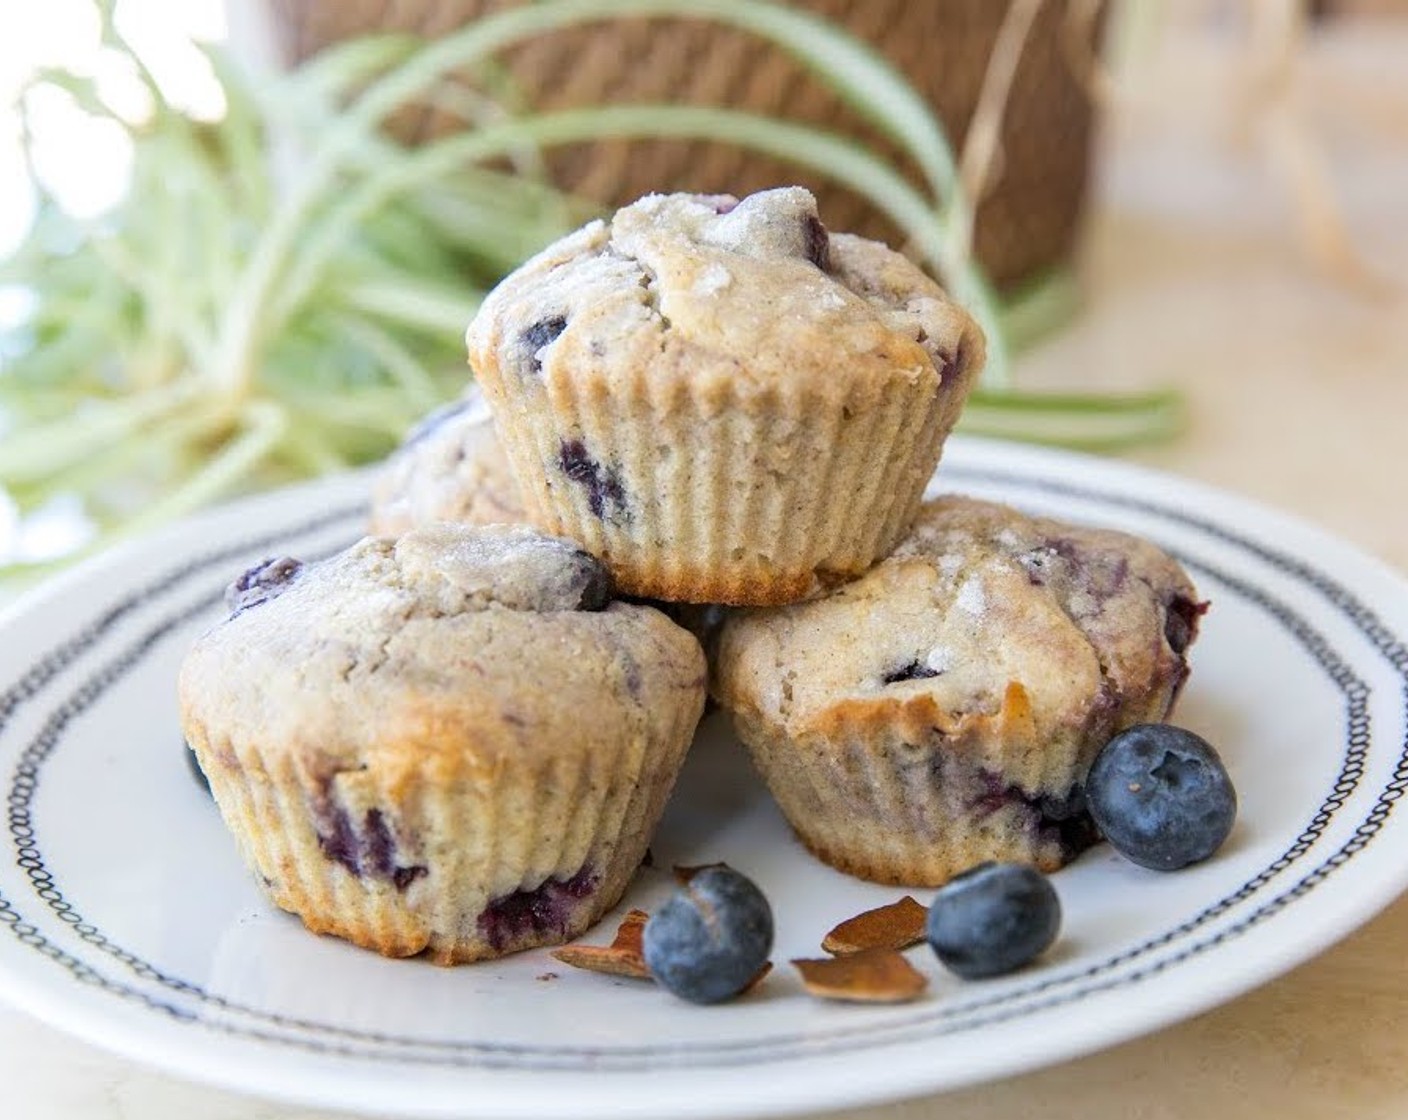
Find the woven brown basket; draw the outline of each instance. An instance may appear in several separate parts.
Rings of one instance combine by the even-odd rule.
[[[898,156],[828,90],[779,49],[751,35],[709,23],[672,19],[615,21],[542,36],[505,54],[508,70],[531,104],[546,110],[601,103],[661,102],[728,106],[820,125],[852,134],[898,160]],[[1092,134],[1093,105],[1070,63],[1066,3],[1043,4],[1023,50],[1004,115],[999,159],[977,212],[975,253],[999,288],[1009,288],[1067,260],[1073,248],[1087,177]],[[812,172],[725,144],[688,141],[611,141],[560,149],[548,157],[557,184],[603,204],[618,205],[651,191],[680,190],[738,194],[799,181],[817,193],[827,224],[895,242],[898,233],[862,199]],[[1006,5],[995,0],[791,0],[848,28],[885,52],[934,107],[957,147],[964,140]],[[520,0],[270,0],[283,46],[290,60],[301,60],[331,42],[376,30],[405,30],[433,36]],[[403,139],[417,140],[439,131],[447,123],[424,112],[403,115],[393,125]]]

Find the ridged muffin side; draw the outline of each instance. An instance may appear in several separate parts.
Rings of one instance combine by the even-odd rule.
[[[828,863],[867,879],[918,886],[938,884],[988,859],[1024,861],[1053,871],[1098,838],[1083,803],[1082,783],[1096,752],[1120,728],[1166,718],[1187,675],[1187,652],[1204,607],[1182,567],[1155,547],[1126,534],[1028,517],[1002,506],[950,496],[924,505],[908,538],[866,576],[810,603],[733,614],[720,637],[714,690],[791,826],[808,848]]]
[[[793,601],[863,572],[903,536],[984,358],[983,337],[972,320],[911,262],[876,243],[825,231],[805,190],[791,187],[738,200],[686,195],[651,196],[556,243],[509,277],[488,297],[467,333],[470,362],[489,401],[532,522],[578,540],[607,563],[622,588],[635,595],[691,602],[774,604]]]
[[[180,684],[183,725],[241,853],[271,899],[310,927],[393,957],[425,953],[442,964],[482,959],[578,936],[618,901],[638,866],[677,776],[702,708],[706,667],[696,639],[648,607],[607,601],[599,565],[573,545],[523,528],[478,530],[446,525],[414,530],[395,542],[371,537],[330,561],[304,567],[285,563],[285,577],[236,589],[233,616],[200,638],[182,666]]]

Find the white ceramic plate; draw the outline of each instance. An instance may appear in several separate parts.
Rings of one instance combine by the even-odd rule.
[[[794,842],[717,715],[705,725],[645,869],[622,904],[652,908],[670,888],[669,865],[724,860],[754,876],[775,904],[780,966],[757,994],[724,1007],[691,1007],[646,984],[572,972],[541,951],[449,971],[418,961],[388,961],[307,932],[261,900],[205,795],[187,774],[173,693],[175,670],[191,638],[218,617],[221,588],[245,566],[273,552],[319,555],[358,536],[366,480],[356,477],[302,487],[226,508],[115,552],[50,585],[0,621],[0,780],[9,806],[0,869],[0,994],[80,1037],[181,1075],[304,1104],[418,1117],[553,1117],[737,1116],[815,1110],[886,1100],[993,1078],[1100,1048],[1206,1009],[1290,968],[1362,923],[1408,885],[1408,824],[1396,804],[1408,783],[1404,704],[1408,675],[1408,587],[1378,563],[1304,525],[1202,487],[1114,463],[993,443],[953,440],[938,482],[1037,511],[1139,531],[1179,555],[1212,603],[1177,719],[1220,745],[1242,796],[1240,823],[1215,860],[1172,876],[1137,869],[1101,845],[1055,877],[1066,915],[1061,942],[1039,966],[1000,980],[966,984],[944,973],[923,946],[910,955],[933,979],[922,1002],[885,1008],[823,1004],[803,994],[786,960],[813,954],[831,924],[901,893],[849,879],[815,862]],[[587,939],[609,940],[610,919]]]

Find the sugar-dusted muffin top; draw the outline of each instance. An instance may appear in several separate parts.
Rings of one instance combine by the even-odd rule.
[[[990,751],[995,767],[1032,792],[1040,788],[1046,773],[1040,754],[1061,744],[1088,758],[1120,726],[1165,717],[1188,671],[1185,656],[1203,609],[1183,568],[1154,545],[1127,534],[1028,516],[1008,507],[961,497],[946,497],[923,504],[914,528],[889,557],[859,579],[811,602],[732,615],[720,639],[716,691],[725,707],[744,710],[797,740],[874,727],[876,734],[916,743],[943,735],[976,758]],[[985,737],[1012,736],[1018,728],[1036,758],[1009,758],[1011,743],[985,742]]]
[[[382,465],[373,488],[370,532],[376,535],[393,536],[433,521],[453,521],[472,525],[521,524],[528,521],[515,479],[494,429],[491,415],[478,389],[472,387],[463,398],[430,413],[410,431],[399,448]]]
[[[793,186],[748,196],[650,195],[619,211],[610,222],[596,221],[549,247],[505,280],[488,298],[467,333],[471,364],[551,380],[558,371],[612,370],[628,385],[642,368],[658,381],[673,372],[697,388],[716,380],[769,392],[799,381],[820,390],[838,378],[882,389],[896,378],[937,380],[944,392],[952,392],[955,414],[983,357],[983,337],[968,315],[913,263],[879,243],[844,234],[828,234],[809,191]]]
[[[305,755],[308,767],[340,772],[357,765],[453,780],[482,767],[557,751],[598,751],[607,759],[664,726],[678,724],[680,707],[701,706],[705,664],[697,640],[652,608],[613,601],[606,569],[571,542],[519,526],[470,527],[435,523],[394,539],[368,538],[330,559],[308,564],[285,558],[267,562],[242,576],[229,590],[230,616],[200,638],[183,664],[180,686],[185,717],[199,719],[212,743],[249,744]]]

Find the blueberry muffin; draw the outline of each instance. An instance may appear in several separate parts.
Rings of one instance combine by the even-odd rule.
[[[307,926],[393,957],[425,953],[442,964],[487,958],[578,936],[618,901],[640,861],[677,775],[703,704],[705,665],[697,640],[651,608],[613,601],[605,568],[575,545],[522,526],[475,528],[441,523],[409,531],[398,539],[368,538],[323,563],[271,560],[247,573],[229,589],[230,616],[200,638],[181,667],[180,694],[184,730],[243,855],[275,904],[298,915]]]
[[[570,536],[607,562],[623,591],[659,599],[730,604],[785,604],[864,571],[892,548],[907,529],[983,359],[984,341],[975,323],[911,262],[881,244],[825,230],[810,192],[788,187],[745,197],[652,195],[551,245],[509,277],[486,300],[467,334],[470,362],[488,399],[531,520],[545,530]]]
[[[809,603],[732,614],[720,637],[714,689],[789,823],[814,854],[842,870],[876,881],[932,887],[985,860],[1018,860],[1054,871],[1098,837],[1084,805],[1082,783],[1095,755],[1114,733],[1133,724],[1166,719],[1188,673],[1186,654],[1204,608],[1183,568],[1153,545],[1126,534],[1026,516],[1008,507],[948,496],[923,505],[913,529],[896,551],[862,578]]]
[[[434,521],[452,521],[471,525],[520,524],[527,521],[519,491],[495,433],[490,412],[477,388],[472,387],[464,398],[432,412],[416,425],[379,471],[373,490],[370,530],[374,535],[393,536]]]

